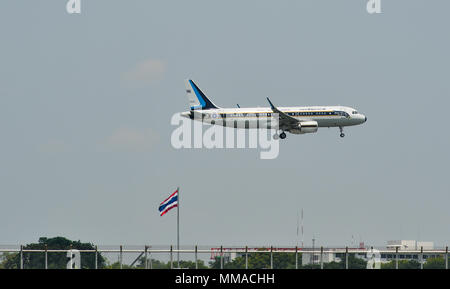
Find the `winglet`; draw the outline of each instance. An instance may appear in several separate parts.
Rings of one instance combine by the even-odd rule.
[[[275,107],[272,103],[268,97],[267,98],[267,99],[272,109],[275,109]]]

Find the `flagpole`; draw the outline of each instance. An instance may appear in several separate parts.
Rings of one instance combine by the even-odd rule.
[[[179,251],[180,250],[179,247],[179,217],[180,199],[180,191],[178,186],[177,188],[178,199],[177,204],[177,252],[177,258],[178,268],[180,268]]]

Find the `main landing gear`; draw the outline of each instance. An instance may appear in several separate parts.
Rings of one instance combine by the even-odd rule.
[[[278,133],[276,133],[273,137],[275,140],[279,138],[281,139],[285,139],[287,135],[286,134],[284,131],[282,132],[278,135]]]
[[[345,134],[343,132],[343,128],[341,127],[339,127],[340,131],[340,136],[341,138],[345,137]]]

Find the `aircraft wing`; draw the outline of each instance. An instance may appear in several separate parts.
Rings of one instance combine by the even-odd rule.
[[[279,116],[279,121],[280,121],[279,125],[281,129],[285,128],[294,127],[298,126],[299,121],[296,119],[292,117],[281,111],[273,105],[269,98],[267,96],[267,99],[270,105],[273,112],[278,114]]]

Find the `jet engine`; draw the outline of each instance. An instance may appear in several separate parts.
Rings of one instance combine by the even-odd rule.
[[[293,134],[298,134],[313,133],[317,132],[318,128],[318,123],[315,121],[305,121],[299,123],[297,128],[290,129],[289,132]]]

